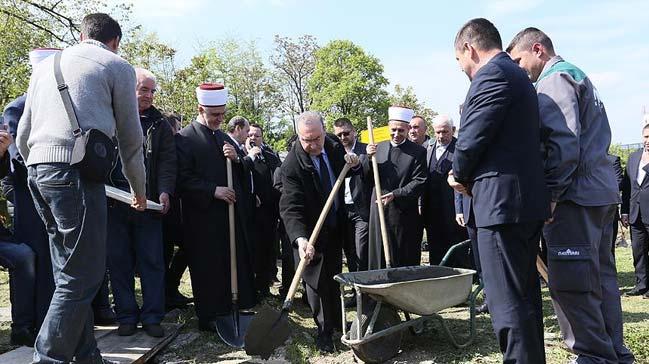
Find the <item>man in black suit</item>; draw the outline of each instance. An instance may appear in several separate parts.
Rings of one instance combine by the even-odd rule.
[[[261,296],[270,296],[269,288],[277,274],[277,247],[278,243],[277,228],[279,216],[279,196],[273,188],[273,178],[275,171],[281,163],[278,155],[268,146],[263,142],[263,128],[257,124],[250,124],[246,146],[248,154],[252,161],[252,173],[258,204],[254,216],[254,224],[251,228],[258,232],[256,241],[255,252],[256,288]]]
[[[343,246],[349,271],[363,271],[368,269],[368,229],[370,204],[369,199],[369,190],[368,185],[363,182],[361,176],[358,175],[345,178],[345,206],[347,213],[346,230],[344,235]],[[346,118],[339,118],[334,123],[334,133],[338,138],[345,149],[346,153],[353,153],[359,156],[365,154],[367,145],[357,140],[357,134],[350,120]]]
[[[307,263],[303,278],[306,283],[306,293],[318,331],[316,345],[321,352],[334,352],[332,336],[334,328],[342,326],[338,285],[332,278],[342,270],[342,251],[341,240],[343,233],[345,213],[343,197],[344,191],[340,189],[328,214],[314,248],[307,243],[337,177],[346,162],[355,167],[359,164],[358,157],[353,154],[346,154],[342,145],[325,134],[322,116],[318,113],[308,111],[301,114],[297,120],[298,142],[294,145],[281,166],[283,191],[280,200],[280,214],[285,226],[287,234],[295,249],[296,260],[305,259]]]
[[[629,156],[624,176],[621,215],[622,224],[626,227],[630,226],[632,251],[635,271],[635,286],[624,295],[631,296],[644,295],[644,298],[649,298],[649,178],[646,179],[649,159],[649,123],[642,128],[643,144],[643,149],[636,151]]]
[[[540,153],[539,119],[536,93],[526,74],[502,50],[502,42],[498,31],[492,23],[485,19],[472,19],[461,27],[455,39],[456,58],[471,82],[463,108],[459,133],[455,148],[453,170],[448,179],[450,184],[457,192],[472,195],[472,209],[474,213],[483,279],[493,326],[503,354],[503,362],[532,363],[544,363],[543,322],[539,279],[536,273],[535,263],[543,221],[550,217],[550,196],[544,181],[543,168]]]
[[[370,269],[377,269],[384,266],[383,245],[378,213],[378,206],[375,202],[378,195],[384,206],[385,220],[393,267],[421,265],[421,244],[423,232],[422,220],[419,211],[419,200],[424,191],[427,177],[426,170],[426,150],[408,139],[409,122],[413,116],[413,110],[398,106],[393,106],[388,109],[390,140],[381,142],[377,144],[368,144],[367,149],[368,156],[375,155],[378,167],[382,191],[376,191],[374,184],[372,166],[368,157],[363,159],[364,179],[374,187],[371,198],[370,214],[369,265]]]
[[[436,139],[428,145],[427,150],[428,179],[422,202],[422,213],[428,241],[429,259],[431,265],[438,265],[448,250],[454,244],[467,239],[467,233],[465,228],[457,224],[455,214],[454,191],[446,181],[448,174],[452,167],[456,141],[454,136],[455,129],[452,119],[447,115],[438,115],[433,119],[432,124]]]

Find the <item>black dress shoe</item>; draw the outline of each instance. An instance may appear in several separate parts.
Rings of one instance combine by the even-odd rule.
[[[143,328],[144,330],[149,336],[157,338],[164,337],[164,330],[161,326],[160,324],[143,324]]]
[[[28,328],[22,327],[24,328],[12,328],[10,336],[10,344],[14,346],[25,346],[30,347],[34,346],[35,336],[32,330]]]
[[[118,335],[121,336],[130,336],[134,335],[137,329],[137,328],[136,324],[120,324],[117,330]]]
[[[636,287],[634,287],[634,288],[628,291],[623,295],[628,296],[640,296],[645,294],[649,290],[645,289],[640,289]]]
[[[320,334],[319,334],[316,340],[316,346],[318,350],[322,353],[334,353],[335,349],[333,343],[332,334],[326,334],[322,333]]]
[[[649,299],[649,291],[647,292],[643,295],[643,299]]]

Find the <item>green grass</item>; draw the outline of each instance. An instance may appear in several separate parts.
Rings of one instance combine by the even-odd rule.
[[[400,354],[390,363],[418,363],[416,362],[457,364],[464,363],[500,363],[502,359],[491,325],[488,315],[480,315],[476,321],[476,337],[474,343],[465,349],[455,349],[445,335],[439,324],[435,323],[424,334],[416,336],[405,331]],[[155,363],[175,362],[188,363],[215,363],[227,360],[233,362],[243,362],[250,359],[242,350],[237,351],[223,344],[217,335],[199,332],[197,328],[197,321],[191,308],[184,311],[174,320],[185,324],[175,342],[166,348],[154,359]],[[317,352],[314,341],[315,327],[308,308],[300,302],[298,293],[290,317],[292,336],[285,346],[279,349],[273,358],[280,362],[287,361],[293,363],[349,363],[353,361],[353,356],[350,350],[339,343],[339,353],[328,355],[321,355]],[[625,337],[625,342],[634,353],[638,363],[649,363],[649,301],[640,297],[622,297]],[[565,363],[572,357],[561,341],[557,321],[553,311],[548,291],[544,287],[543,292],[544,321],[546,336],[546,355],[548,363]],[[624,292],[633,287],[634,281],[631,248],[618,248],[616,254],[620,289]],[[460,335],[468,331],[468,315],[465,308],[452,308],[443,311],[442,315],[453,332]],[[8,306],[8,281],[6,272],[0,272],[0,306]],[[11,349],[8,344],[9,324],[3,322],[0,326],[0,352]],[[182,282],[181,291],[186,294],[191,294],[189,277],[187,273]],[[281,305],[281,301],[270,299],[266,303],[277,308]]]

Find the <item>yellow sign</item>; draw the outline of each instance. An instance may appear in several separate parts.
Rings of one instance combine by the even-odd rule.
[[[374,142],[377,144],[383,141],[390,140],[390,135],[388,126],[379,127],[373,128]],[[364,143],[369,143],[369,134],[368,130],[361,130],[361,136],[360,140]]]

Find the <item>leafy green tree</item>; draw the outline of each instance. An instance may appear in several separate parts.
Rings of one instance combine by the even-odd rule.
[[[308,92],[312,99],[312,108],[323,113],[329,126],[337,118],[343,116],[349,117],[357,128],[364,129],[367,116],[371,116],[376,121],[376,125],[385,125],[387,121],[387,109],[390,103],[388,93],[385,88],[389,81],[383,75],[384,68],[376,57],[366,54],[362,48],[347,40],[334,40],[316,51],[316,59],[315,70],[308,83]]]
[[[129,26],[129,21],[131,10],[130,3],[99,1],[51,0],[0,0],[0,60],[3,66],[0,72],[0,104],[3,108],[9,101],[26,91],[31,70],[28,63],[28,54],[33,48],[42,47],[64,47],[78,42],[80,29],[79,25],[84,15],[94,12],[104,12],[112,14],[122,25],[126,30]]]
[[[424,117],[429,124],[433,117],[437,115],[437,113],[425,105],[425,103],[419,101],[411,86],[405,87],[405,88],[398,84],[394,85],[394,92],[390,96],[390,105],[398,105],[410,108],[414,110],[415,114]]]
[[[275,48],[273,53],[269,59],[276,72],[276,76],[277,82],[281,85],[282,101],[280,105],[281,110],[289,115],[293,121],[296,115],[309,109],[311,103],[311,99],[308,93],[308,81],[315,69],[315,53],[319,47],[317,46],[316,38],[310,35],[304,35],[294,40],[290,38],[275,35]]]

